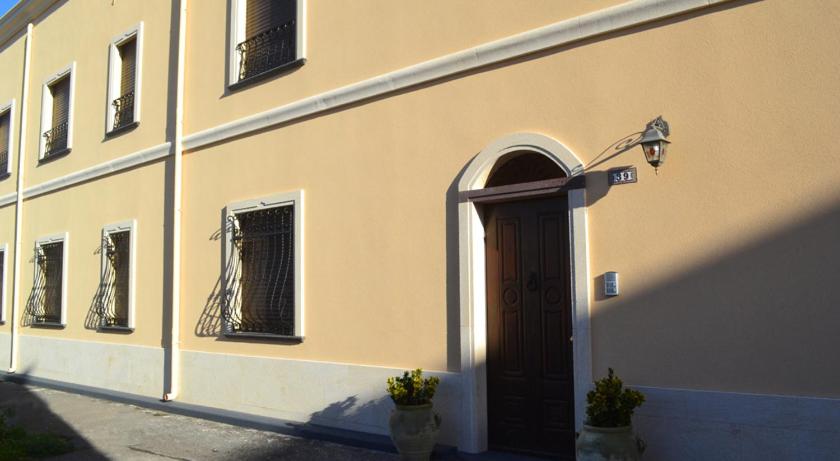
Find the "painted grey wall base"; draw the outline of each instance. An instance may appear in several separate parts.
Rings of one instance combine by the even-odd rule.
[[[152,397],[160,397],[162,393],[164,362],[163,349],[159,348],[87,341],[59,339],[36,336],[21,335],[17,374],[30,376]]]
[[[636,413],[634,420],[635,431],[647,442],[648,448],[644,458],[651,460],[739,460],[836,460],[840,454],[840,399],[748,394],[639,387],[635,387],[645,394],[647,401]]]
[[[182,351],[182,389],[179,398],[181,402],[300,422],[384,435],[388,433],[388,419],[394,404],[386,394],[386,378],[403,373],[403,369],[347,364]],[[434,401],[436,411],[444,418],[439,443],[456,446],[460,419],[460,380],[458,374],[443,372],[427,372],[440,378],[441,383]]]

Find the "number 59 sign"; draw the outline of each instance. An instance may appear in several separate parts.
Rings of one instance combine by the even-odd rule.
[[[610,186],[637,182],[636,167],[621,167],[608,170],[608,182]]]

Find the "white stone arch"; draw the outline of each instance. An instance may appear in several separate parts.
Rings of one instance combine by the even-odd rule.
[[[459,225],[460,313],[461,372],[463,405],[459,449],[468,452],[480,452],[488,449],[487,424],[486,337],[486,322],[484,229],[474,204],[468,201],[458,203]],[[585,409],[585,394],[590,389],[592,380],[591,363],[589,272],[588,261],[587,224],[584,189],[573,189],[568,192],[569,228],[572,294],[571,301],[574,340],[573,344],[575,411],[576,427],[581,428]],[[499,159],[512,152],[525,151],[543,154],[561,167],[568,176],[583,174],[583,164],[569,149],[556,140],[545,135],[532,133],[515,133],[496,140],[483,149],[470,163],[458,183],[458,193],[483,188],[493,167]]]

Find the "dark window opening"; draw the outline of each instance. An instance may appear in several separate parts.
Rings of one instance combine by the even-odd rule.
[[[129,327],[129,304],[130,256],[130,231],[112,232],[106,237],[106,241],[103,249],[106,253],[106,266],[103,274],[102,287],[100,295],[100,313],[101,327]]]
[[[117,49],[121,60],[119,97],[112,102],[114,109],[114,120],[113,129],[117,129],[130,124],[134,122],[135,75],[136,57],[136,39],[133,38],[128,41],[118,46]]]
[[[66,76],[48,87],[52,97],[51,129],[47,130],[43,135],[45,139],[45,149],[44,156],[45,158],[63,151],[67,149],[68,132],[70,87],[70,77]]]
[[[9,161],[9,153],[8,149],[9,145],[10,127],[10,115],[11,111],[7,111],[0,116],[0,175],[2,175],[8,171]]]
[[[61,324],[62,294],[63,249],[63,242],[41,244],[37,260],[39,277],[36,281],[36,286],[40,286],[40,302],[36,304],[35,308],[32,313],[32,324]]]
[[[236,214],[234,218],[236,230],[233,237],[233,247],[238,257],[238,265],[232,285],[234,293],[227,305],[226,316],[229,332],[234,333],[249,333],[295,336],[294,205],[283,206]]]
[[[484,187],[493,187],[531,182],[552,179],[564,178],[566,175],[562,168],[546,156],[531,152],[517,152],[510,155],[506,158],[501,159],[493,168]]]
[[[273,69],[292,62],[296,60],[296,16],[297,0],[247,0],[245,15],[245,30],[246,40],[235,47],[240,59],[239,74],[239,81],[254,77]]]

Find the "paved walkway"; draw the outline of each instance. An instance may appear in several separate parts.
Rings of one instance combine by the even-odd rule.
[[[322,441],[305,439],[162,412],[125,404],[29,385],[0,382],[0,409],[11,409],[14,413],[9,422],[21,425],[33,432],[52,432],[72,437],[77,450],[55,460],[236,460],[333,461],[340,460],[393,461],[399,459],[395,454],[346,446]]]

